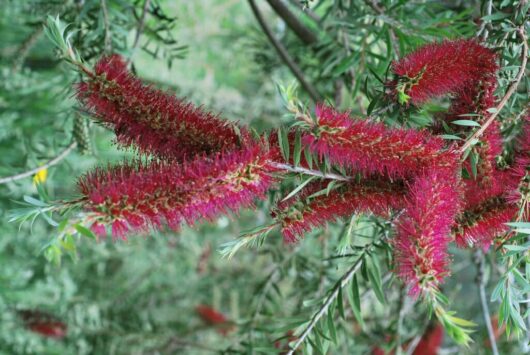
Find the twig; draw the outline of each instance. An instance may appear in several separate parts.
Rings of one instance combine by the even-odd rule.
[[[317,170],[313,170],[301,167],[296,167],[289,164],[273,162],[272,161],[271,165],[279,169],[288,171],[298,173],[320,177],[325,179],[329,179],[343,181],[351,181],[353,177],[338,175],[340,174],[328,173],[324,173]]]
[[[476,281],[480,296],[482,313],[485,321],[489,340],[491,347],[493,355],[497,355],[499,354],[494,333],[491,322],[490,313],[487,301],[485,286],[486,282],[484,277],[485,267],[484,253],[478,249],[473,257],[475,263],[477,267],[477,274]]]
[[[478,38],[482,33],[482,40],[484,41],[488,38],[489,32],[487,26],[488,28],[488,23],[484,20],[481,24],[480,28],[476,35]],[[487,16],[491,15],[492,11],[493,2],[492,0],[488,0],[486,6],[486,16]]]
[[[104,24],[105,30],[104,45],[104,49],[107,54],[111,53],[112,49],[111,35],[110,24],[106,0],[101,0],[101,8],[103,15]]]
[[[348,284],[356,273],[361,267],[363,263],[364,258],[363,257],[366,252],[375,244],[373,242],[365,247],[362,253],[360,254],[358,259],[352,266],[341,278],[336,284],[331,294],[327,298],[325,302],[316,314],[312,317],[310,322],[303,332],[298,338],[294,345],[289,351],[286,355],[293,355],[295,351],[296,351],[309,335],[320,319],[326,313],[333,302],[337,297],[339,293],[346,284]]]
[[[22,179],[33,175],[41,171],[57,164],[62,160],[77,146],[77,142],[72,142],[66,149],[57,156],[49,161],[43,165],[25,172],[11,176],[0,178],[0,184],[4,184],[10,182]]]
[[[43,25],[38,25],[34,30],[22,43],[18,49],[13,56],[13,63],[12,67],[13,71],[18,71],[24,62],[27,56],[31,49],[35,44],[45,29]]]
[[[285,63],[304,89],[315,103],[322,100],[321,96],[312,85],[305,79],[304,75],[301,70],[289,54],[286,49],[274,36],[271,30],[266,23],[263,17],[254,0],[248,0],[251,7],[252,11],[258,22],[263,31],[283,61]]]
[[[137,28],[133,44],[131,48],[131,53],[129,58],[128,60],[129,64],[132,60],[136,51],[137,47],[138,46],[140,37],[144,27],[147,14],[150,3],[151,0],[145,0],[144,3],[141,16],[138,22]]]
[[[396,35],[394,30],[391,26],[389,29],[390,37],[393,49],[397,56],[398,57],[400,56],[399,43]],[[371,0],[366,0],[365,3],[377,13],[380,15],[385,15],[385,10],[376,3],[375,1]]]
[[[282,0],[266,0],[269,4],[274,10],[284,21],[287,25],[305,44],[310,45],[317,42],[317,36],[309,29],[293,14]]]
[[[396,348],[397,354],[402,354],[402,339],[401,335],[402,331],[403,323],[406,313],[405,307],[406,297],[406,291],[404,286],[402,284],[400,291],[398,311],[398,316],[396,330]]]
[[[321,19],[319,16],[310,9],[308,8],[304,8],[302,4],[297,0],[291,0],[289,1],[302,11],[310,18],[318,24],[320,25]]]
[[[528,46],[527,39],[526,35],[524,31],[524,24],[517,31],[522,40],[523,47],[521,57],[521,67],[515,79],[509,87],[504,96],[486,121],[465,143],[460,150],[463,154],[486,130],[493,122],[514,92],[517,88],[525,72],[527,63],[528,55]]]

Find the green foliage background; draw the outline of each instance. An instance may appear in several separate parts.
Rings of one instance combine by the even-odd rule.
[[[389,229],[371,216],[352,219],[352,234],[344,241],[344,223],[333,224],[309,235],[298,245],[286,246],[275,232],[260,249],[243,249],[231,260],[222,259],[218,251],[221,244],[234,239],[244,231],[266,223],[274,196],[257,209],[173,233],[157,233],[125,242],[78,240],[73,258],[64,257],[60,267],[48,262],[41,251],[57,232],[40,218],[33,225],[8,223],[8,214],[25,195],[36,196],[38,192],[30,177],[0,186],[0,354],[82,354],[183,353],[196,354],[217,352],[252,353],[277,353],[274,342],[309,319],[326,293],[351,264],[353,257],[332,258],[340,251],[351,251]],[[89,122],[75,108],[72,84],[78,79],[72,69],[56,57],[52,43],[41,33],[25,54],[24,45],[41,26],[47,15],[59,15],[77,31],[72,43],[91,64],[105,49],[105,20],[101,3],[108,5],[110,43],[116,52],[130,55],[143,3],[123,0],[0,1],[0,176],[9,176],[38,166],[61,152],[72,140],[75,117],[87,124],[91,153],[84,154],[77,148],[60,164],[51,168],[44,187],[54,200],[75,196],[75,178],[96,165],[105,165],[131,153],[115,148],[110,131]],[[154,1],[169,17],[177,17],[172,26],[149,15],[141,38],[133,62],[138,76],[154,85],[169,89],[229,118],[265,131],[289,120],[275,84],[288,84],[292,78],[258,27],[246,1],[228,0]],[[393,8],[385,15],[378,15],[365,1],[309,1],[314,11],[325,19],[327,34],[320,36],[318,45],[308,49],[278,19],[263,0],[259,4],[274,31],[325,98],[357,113],[364,113],[382,88],[375,77],[384,76],[391,60],[398,57],[392,48],[390,28],[394,30],[400,53],[406,53],[421,44],[441,39],[473,36],[478,28],[471,19],[479,18],[484,9],[480,1],[382,1],[383,8]],[[398,312],[404,301],[409,311],[399,330],[404,341],[422,333],[428,321],[426,308],[403,299],[399,282],[389,276],[388,251],[382,248],[375,255],[375,264],[380,265],[386,302],[381,304],[372,290],[371,282],[359,280],[365,326],[362,332],[350,309],[342,320],[332,311],[328,323],[312,341],[325,343],[307,347],[305,351],[351,354],[370,353],[373,345],[384,343],[388,335],[396,334]],[[474,281],[476,271],[469,251],[455,251],[454,275],[444,289],[458,315],[479,323],[471,348],[459,348],[446,337],[444,348],[450,353],[489,353]],[[68,324],[68,336],[63,340],[47,339],[28,331],[17,315],[17,309],[39,309],[55,314]],[[203,323],[194,311],[198,304],[208,304],[226,314],[236,324],[236,330],[225,337]],[[431,114],[447,103],[438,102],[418,112],[392,113],[389,120],[413,126],[425,126]],[[515,97],[504,118],[515,118],[528,102],[528,79]],[[498,339],[504,354],[525,351],[525,334],[518,339]],[[517,65],[520,59],[508,44],[503,52],[507,64]],[[509,11],[518,1],[495,1],[495,8]],[[318,26],[293,6],[293,10],[308,27],[318,30]],[[492,279],[498,279],[502,271],[492,267],[487,270]],[[336,345],[326,339],[336,326]],[[501,72],[501,78],[514,74],[517,68]],[[491,253],[491,265],[496,265],[495,255]],[[168,25],[168,29],[157,30],[158,25]],[[300,99],[309,102],[302,90]],[[338,91],[334,82],[343,82]],[[299,182],[295,179],[284,190]]]

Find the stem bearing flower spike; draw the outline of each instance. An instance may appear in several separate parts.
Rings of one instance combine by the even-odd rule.
[[[182,221],[192,224],[199,219],[212,219],[220,213],[237,212],[240,207],[251,207],[255,198],[264,198],[265,193],[274,181],[270,174],[276,170],[270,166],[267,153],[259,143],[239,151],[220,153],[213,156],[202,157],[188,163],[154,162],[147,163],[139,161],[132,164],[124,164],[106,169],[99,168],[81,178],[79,184],[85,203],[85,208],[89,211],[87,219],[91,221],[93,231],[99,234],[104,233],[102,226],[112,225],[112,235],[116,238],[124,238],[129,232],[142,231],[151,226],[157,228],[164,222],[172,229],[177,229]]]
[[[117,55],[104,57],[97,63],[93,74],[88,76],[86,81],[78,84],[78,97],[86,109],[94,113],[99,120],[114,130],[118,142],[126,146],[132,145],[138,147],[142,153],[154,154],[160,157],[179,160],[191,158],[197,154],[210,153],[231,149],[240,145],[241,141],[248,137],[247,131],[240,131],[235,124],[220,119],[216,116],[175,97],[170,94],[146,85],[130,74],[123,59]]]

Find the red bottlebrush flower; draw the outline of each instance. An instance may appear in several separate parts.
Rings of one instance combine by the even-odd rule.
[[[349,216],[355,213],[364,213],[369,212],[379,215],[386,215],[392,210],[397,210],[403,208],[405,204],[404,197],[404,188],[403,184],[374,180],[367,180],[357,183],[349,183],[330,192],[313,198],[307,202],[306,198],[319,191],[326,189],[326,184],[320,183],[309,184],[298,198],[279,204],[278,209],[275,213],[275,217],[281,221],[281,231],[286,242],[294,242],[306,232],[323,225],[327,222],[331,222],[337,219]]]
[[[226,316],[213,308],[207,305],[198,305],[195,309],[196,312],[203,321],[208,325],[216,327],[218,332],[226,337],[227,334],[235,329],[234,325],[226,318]]]
[[[467,85],[477,85],[483,81],[492,80],[498,67],[495,53],[474,40],[457,40],[425,45],[392,65],[393,72],[398,76],[397,83],[394,83],[396,92],[401,103],[406,103],[410,100],[413,104],[418,105],[432,98],[449,93],[456,93]]]
[[[421,339],[413,353],[413,355],[436,355],[443,342],[444,330],[443,325],[437,324],[429,329],[428,329]]]
[[[394,241],[394,249],[397,274],[410,286],[410,294],[416,296],[430,290],[436,289],[448,272],[446,268],[448,262],[447,245],[449,241],[451,227],[459,210],[459,183],[456,173],[448,169],[431,169],[416,178],[411,186],[405,212],[397,223],[397,237]]]
[[[177,163],[153,161],[149,163],[125,164],[106,169],[96,169],[79,180],[79,188],[84,196],[85,206],[90,212],[89,219],[95,221],[96,225],[111,225],[113,237],[124,238],[130,231],[142,231],[149,227],[160,227],[164,221],[171,229],[177,229],[182,221],[192,224],[200,218],[211,219],[219,214],[237,210],[242,207],[251,207],[255,198],[263,198],[267,190],[274,181],[270,174],[275,170],[269,163],[268,154],[260,144],[240,150],[221,153],[211,156],[198,158],[193,161],[181,164]]]
[[[515,161],[513,168],[510,171],[510,175],[514,182],[511,186],[509,184],[506,188],[508,202],[516,204],[521,208],[522,214],[522,219],[526,219],[530,218],[530,114],[525,119],[522,135],[517,141]]]
[[[40,335],[48,338],[61,339],[65,337],[67,333],[67,325],[48,313],[36,310],[21,310],[17,312],[23,321],[27,329]]]
[[[303,144],[321,157],[326,157],[333,163],[351,167],[368,175],[375,173],[397,177],[408,177],[416,175],[426,167],[436,163],[442,166],[454,166],[457,162],[457,153],[450,151],[443,151],[444,143],[443,139],[431,135],[424,131],[389,128],[380,123],[351,119],[348,113],[340,113],[327,106],[317,106],[316,110],[317,122],[311,133],[306,133],[302,138]]]
[[[463,210],[471,210],[477,207],[484,202],[492,198],[504,196],[507,189],[512,188],[510,187],[516,188],[518,180],[512,176],[509,171],[494,170],[492,175],[487,182],[477,177],[477,179],[467,179],[463,180],[464,186]]]
[[[457,219],[458,223],[456,227],[453,228],[457,245],[465,247],[477,244],[485,248],[489,247],[493,241],[495,237],[499,236],[509,231],[510,228],[505,224],[511,221],[516,217],[518,210],[518,205],[508,204],[501,198],[498,197],[487,200],[480,205],[472,209],[464,211]]]
[[[413,355],[436,355],[443,342],[444,330],[443,326],[439,324],[430,327],[423,335],[418,344],[414,350]],[[396,353],[395,350],[386,351],[377,345],[372,348],[372,355],[393,355]],[[403,347],[405,348],[409,346],[409,344],[405,344]],[[391,337],[388,337],[388,341],[391,342]]]
[[[114,130],[118,142],[126,146],[133,145],[139,148],[141,152],[154,154],[160,157],[181,160],[192,157],[200,153],[211,153],[240,146],[240,135],[236,126],[175,97],[170,94],[146,85],[130,74],[123,59],[117,55],[107,57],[103,57],[95,66],[95,74],[88,77],[87,81],[78,85],[78,97],[85,107],[94,113],[99,120]],[[249,138],[246,131],[241,131],[241,139]]]

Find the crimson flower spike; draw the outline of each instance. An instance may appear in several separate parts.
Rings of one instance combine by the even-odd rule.
[[[405,190],[403,184],[398,182],[392,183],[380,180],[365,180],[357,183],[348,183],[332,191],[328,194],[324,193],[312,198],[310,196],[320,191],[326,191],[326,184],[319,182],[311,184],[304,189],[297,198],[279,204],[277,209],[273,212],[275,218],[280,221],[282,234],[286,242],[291,243],[297,241],[304,233],[321,226],[328,222],[332,222],[340,218],[344,218],[356,213],[371,213],[382,216],[387,216],[393,210],[398,210],[404,207]]]
[[[100,235],[105,234],[104,226],[111,225],[113,238],[124,238],[128,233],[145,231],[149,227],[160,228],[164,223],[173,229],[178,229],[182,221],[192,224],[199,219],[212,219],[221,213],[236,212],[242,207],[251,207],[255,198],[264,198],[266,192],[274,181],[270,174],[276,170],[269,165],[268,153],[259,143],[249,148],[202,157],[190,162],[182,163],[156,161],[148,163],[136,162],[105,169],[97,169],[87,174],[79,180],[79,187],[84,197],[85,207],[88,211],[87,216],[87,223],[92,223],[91,229]]]
[[[393,87],[400,103],[405,104],[410,102],[416,105],[420,104],[432,98],[449,93],[457,93],[464,89],[466,85],[473,85],[478,86],[482,82],[491,82],[498,67],[495,53],[474,40],[455,40],[425,45],[407,56],[392,64],[392,69],[398,79],[388,84]],[[488,89],[487,84],[483,89]]]
[[[457,245],[461,247],[466,247],[476,245],[486,248],[490,246],[495,238],[509,231],[509,227],[505,224],[511,221],[516,217],[518,210],[517,205],[507,203],[502,197],[496,197],[486,201],[472,209],[464,211],[457,219],[458,223],[453,229]]]
[[[530,115],[527,115],[524,120],[523,125],[523,131],[520,137],[517,141],[516,149],[515,162],[513,167],[510,171],[510,175],[515,182],[512,186],[507,185],[507,198],[509,202],[519,205],[522,213],[521,218],[526,219],[530,218]]]
[[[426,167],[436,163],[441,167],[446,166],[454,166],[457,153],[449,150],[444,151],[444,139],[433,136],[426,132],[410,129],[388,128],[384,124],[352,119],[347,112],[341,113],[329,107],[320,105],[316,108],[316,121],[308,124],[311,125],[310,132],[304,133],[302,137],[302,143],[321,158],[327,158],[333,163],[350,167],[363,173],[368,176],[374,174],[387,175],[391,177],[402,178],[415,176]]]
[[[447,266],[449,261],[447,246],[450,240],[451,227],[459,210],[459,182],[456,174],[453,170],[434,168],[417,177],[411,185],[405,212],[397,222],[397,236],[394,240],[394,247],[396,271],[399,276],[410,288],[410,294],[414,296],[425,295],[432,291],[436,291],[439,285],[448,274]]]
[[[128,71],[124,60],[117,54],[102,58],[96,65],[94,76],[88,76],[86,81],[78,84],[78,98],[85,108],[93,113],[103,123],[115,131],[119,144],[138,147],[141,152],[156,155],[163,158],[180,160],[191,158],[197,154],[210,153],[234,148],[240,145],[240,140],[249,137],[245,130],[240,132],[236,125],[220,119],[214,115],[203,110],[170,94],[145,85]]]

